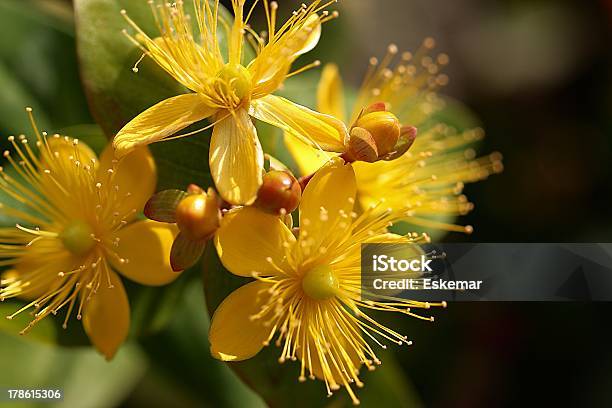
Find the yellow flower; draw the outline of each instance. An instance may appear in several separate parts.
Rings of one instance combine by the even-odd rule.
[[[245,16],[244,9],[245,0],[232,0],[235,21],[231,25],[220,16],[218,0],[213,5],[203,0],[194,0],[195,14],[193,19],[185,13],[182,1],[152,7],[162,37],[151,39],[126,15],[128,21],[138,34],[130,38],[152,59],[169,74],[192,92],[165,100],[145,111],[125,126],[115,137],[114,146],[118,157],[124,156],[135,147],[166,139],[190,135],[198,132],[171,137],[177,132],[196,122],[210,117],[213,128],[209,158],[211,173],[220,195],[231,204],[252,204],[261,185],[264,156],[251,116],[280,128],[306,143],[328,151],[342,151],[347,131],[342,122],[330,116],[321,114],[271,94],[279,88],[286,78],[318,64],[317,62],[290,74],[291,64],[301,55],[313,49],[320,38],[322,23],[336,16],[324,9],[334,1],[324,4],[317,0],[300,8],[283,25],[277,25],[277,3],[263,0],[268,23],[267,42],[247,25],[253,9]],[[245,67],[244,35],[256,46],[257,56]],[[227,29],[229,35],[227,56],[223,56],[218,35],[218,24]],[[192,27],[196,23],[199,30],[198,40],[194,39]]]
[[[388,53],[382,61],[373,58],[363,84],[358,93],[350,123],[355,123],[364,109],[381,101],[403,124],[418,127],[418,135],[407,153],[392,161],[378,161],[374,163],[355,162],[354,166],[357,178],[358,200],[363,208],[384,198],[387,206],[399,210],[406,209],[405,221],[416,226],[465,232],[471,232],[471,227],[454,225],[443,221],[469,212],[473,206],[462,193],[465,183],[476,182],[502,170],[501,155],[496,153],[480,158],[475,158],[475,151],[469,146],[484,136],[481,129],[458,132],[438,120],[434,115],[443,105],[443,101],[436,93],[437,89],[449,82],[447,76],[440,73],[441,68],[448,63],[448,55],[440,54],[435,59],[428,55],[435,42],[428,37],[417,54],[403,53],[396,64],[398,49],[393,44],[389,48]],[[345,120],[342,82],[336,65],[329,65],[324,68],[318,91],[318,110]],[[311,174],[329,159],[329,155],[290,138],[286,138],[286,144],[304,175]]]
[[[150,221],[137,221],[136,217],[156,186],[156,171],[154,162],[147,148],[139,149],[119,163],[114,160],[112,148],[107,147],[99,160],[91,149],[76,139],[55,135],[51,137],[38,131],[28,109],[36,136],[33,143],[24,136],[8,137],[16,152],[5,151],[4,156],[11,164],[10,168],[0,170],[0,189],[15,203],[0,203],[0,212],[20,221],[15,228],[0,228],[0,266],[11,267],[1,277],[0,300],[17,297],[31,302],[7,318],[33,308],[33,320],[21,333],[26,333],[32,326],[50,314],[56,315],[65,309],[64,327],[75,312],[93,345],[109,360],[127,337],[130,321],[130,311],[127,295],[118,273],[140,284],[155,286],[167,284],[179,276],[171,270],[168,259],[176,227]]]
[[[385,310],[418,317],[410,309],[444,305],[417,302],[387,297],[388,302],[364,301],[361,297],[360,249],[362,243],[410,243],[420,240],[415,236],[404,237],[387,233],[386,228],[396,217],[389,211],[379,212],[380,216],[372,217],[373,207],[360,216],[353,212],[356,192],[356,180],[352,167],[335,158],[332,163],[318,171],[306,188],[300,206],[300,230],[298,239],[279,217],[248,206],[226,215],[215,239],[216,248],[224,266],[234,274],[258,279],[236,290],[223,301],[213,316],[209,336],[213,356],[224,361],[237,361],[251,358],[276,337],[276,344],[281,347],[280,361],[297,360],[301,363],[300,381],[315,377],[324,380],[329,394],[342,386],[346,388],[354,402],[359,403],[351,385],[362,387],[358,372],[362,364],[372,369],[380,363],[367,338],[380,345],[385,340],[400,344],[410,344],[406,337],[382,325],[366,314],[365,310]],[[414,244],[414,255],[421,255],[420,249]]]

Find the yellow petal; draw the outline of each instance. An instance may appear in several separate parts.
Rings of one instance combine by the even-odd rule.
[[[261,320],[252,320],[250,317],[258,313],[268,300],[268,290],[271,285],[256,281],[245,285],[234,291],[222,302],[213,315],[209,332],[209,338],[212,356],[223,361],[240,361],[253,357],[262,349],[272,328],[263,325]]]
[[[168,98],[146,110],[124,126],[114,138],[113,145],[117,157],[123,157],[137,147],[153,143],[172,135],[190,125],[214,114],[216,110],[206,105],[200,95],[193,93]]]
[[[264,156],[262,148],[257,136],[257,132],[246,110],[242,109],[234,112],[215,125],[212,136],[209,156],[211,174],[218,191],[224,200],[232,204],[250,204],[255,200],[258,190],[262,183],[263,174]]]
[[[170,253],[173,242],[178,232],[177,227],[173,224],[160,223],[148,220],[136,222],[118,231],[114,236],[119,239],[119,245],[115,250],[120,257],[129,260],[123,263],[114,257],[108,257],[114,268],[124,276],[131,280],[144,285],[153,286],[159,286],[167,284],[175,280],[181,274],[173,272],[170,263]]]
[[[137,213],[142,212],[145,204],[155,191],[157,180],[157,174],[155,162],[149,148],[145,146],[138,148],[118,162],[115,162],[113,147],[109,144],[103,152],[100,158],[100,166],[98,170],[98,179],[104,183],[108,178],[108,170],[114,168],[114,172],[112,176],[111,183],[119,187],[119,194],[123,197],[117,210],[122,214],[126,214],[135,209],[134,217]]]
[[[321,37],[321,23],[320,18],[317,14],[313,14],[306,19],[302,26],[298,29],[294,35],[287,39],[287,42],[292,52],[292,57],[297,57],[307,53],[314,49],[318,43]]]
[[[308,184],[304,192],[300,206],[300,226],[299,247],[307,258],[311,254],[318,254],[322,248],[326,248],[331,242],[345,239],[352,222],[351,213],[353,209],[356,193],[356,183],[355,176],[352,166],[344,163],[341,159],[334,159],[331,163],[318,171]]]
[[[32,301],[51,291],[59,285],[62,281],[57,275],[61,272],[67,272],[73,270],[77,265],[80,260],[74,258],[65,250],[60,240],[48,239],[35,241],[28,247],[28,251],[22,256],[12,269],[2,272],[2,280],[6,280],[11,279],[11,283],[20,281],[21,293],[17,295],[18,298]]]
[[[253,207],[246,207],[236,211],[223,219],[222,224],[215,237],[215,245],[223,265],[232,273],[241,276],[251,276],[254,271],[264,275],[272,275],[276,273],[278,267],[284,270],[288,268],[285,253],[290,249],[285,249],[283,245],[295,243],[295,237],[279,217],[265,213]]]
[[[93,165],[97,165],[97,156],[93,150],[88,145],[81,141],[65,136],[55,136],[46,138],[49,148],[54,155],[65,163],[68,168],[69,163],[73,160],[77,160],[84,164]],[[42,161],[48,162],[44,155],[49,154],[47,150],[43,148],[43,156]]]
[[[345,114],[343,83],[339,71],[338,66],[334,64],[327,64],[323,69],[317,91],[317,110],[322,113],[334,116],[342,121],[346,121]]]
[[[319,113],[280,97],[270,95],[252,101],[252,115],[258,119],[280,128],[288,134],[296,137],[314,147],[330,152],[344,152],[346,139],[348,135],[346,126],[339,120],[331,116]]]
[[[130,309],[126,292],[120,279],[115,272],[108,270],[110,281],[113,288],[109,288],[106,278],[100,286],[97,292],[86,305],[83,315],[83,327],[93,345],[105,356],[107,360],[112,359],[118,349],[127,337],[130,324]]]
[[[283,35],[263,48],[257,57],[251,63],[248,68],[253,78],[255,85],[254,94],[260,96],[267,95],[275,91],[284,81],[290,70],[292,63],[300,56],[314,49],[320,40],[321,34],[321,25],[320,16],[313,14],[303,20],[302,24],[297,24]]]
[[[316,149],[294,137],[288,136],[284,138],[284,142],[292,157],[296,163],[302,176],[306,176],[312,174],[320,168],[335,155]]]

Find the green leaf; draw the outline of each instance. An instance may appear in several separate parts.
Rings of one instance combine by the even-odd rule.
[[[200,282],[193,282],[185,291],[180,303],[174,310],[172,321],[167,329],[155,336],[146,338],[141,341],[144,349],[151,357],[153,373],[162,376],[164,390],[178,388],[169,396],[174,406],[177,399],[187,401],[194,400],[193,406],[239,406],[259,408],[264,406],[262,400],[238,379],[226,365],[212,358],[209,352],[208,335],[209,322]],[[151,400],[151,394],[147,393],[139,401],[140,405],[147,406],[156,405],[156,400]]]
[[[58,4],[54,7],[49,7],[49,1],[12,1],[0,2],[0,25],[9,35],[0,38],[0,65],[10,76],[10,82],[2,83],[3,94],[0,98],[0,128],[3,133],[25,133],[31,130],[23,109],[27,106],[32,106],[40,125],[51,133],[55,128],[71,124],[91,121],[86,102],[80,83],[77,66],[74,37],[74,29],[70,6]],[[4,72],[0,77],[7,77]],[[9,115],[11,109],[15,114]]]
[[[174,312],[181,301],[185,290],[192,283],[197,280],[199,276],[196,272],[195,268],[191,268],[193,269],[182,272],[180,277],[170,285],[159,287],[148,287],[137,284],[123,278],[123,280],[130,302],[131,314],[130,337],[135,338],[152,335],[164,329],[172,320]]]
[[[377,406],[388,407],[417,408],[424,406],[415,387],[406,374],[393,353],[387,351],[381,354],[382,365],[373,372],[365,374],[363,380],[366,386],[358,393],[363,407]],[[411,352],[405,348],[397,352]]]
[[[37,119],[43,125],[49,123],[45,110],[40,107],[36,102],[36,97],[30,93],[13,73],[0,59],[0,86],[3,90],[0,94],[0,124],[3,135],[5,136],[31,132],[31,126],[25,110],[25,106],[30,106],[35,110]],[[10,145],[3,136],[1,144],[2,148],[6,148]]]
[[[10,320],[4,317],[11,315],[25,305],[22,302],[8,301],[0,303],[0,332],[19,337],[25,340],[37,341],[43,343],[54,344],[58,338],[57,328],[50,319],[44,319],[36,325],[25,335],[20,335],[19,332],[25,328],[31,320],[31,316],[27,312],[18,314],[14,318]]]
[[[123,8],[146,31],[153,35],[155,25],[150,7],[146,1],[106,0],[76,0],[74,4],[77,26],[77,47],[83,84],[89,101],[92,113],[107,135],[111,137],[124,125],[141,112],[162,100],[186,92],[184,88],[147,57],[139,66],[139,73],[133,73],[132,68],[143,53],[123,35],[121,31],[129,27],[120,12]]]
[[[0,360],[4,369],[0,371],[0,384],[14,388],[59,389],[64,390],[64,400],[46,404],[44,406],[61,408],[68,407],[93,408],[118,406],[130,392],[145,372],[146,360],[136,347],[130,346],[123,347],[110,364],[94,350],[55,348],[43,344],[24,341],[0,332]],[[41,404],[34,402],[26,402],[18,405],[22,407],[37,407]]]

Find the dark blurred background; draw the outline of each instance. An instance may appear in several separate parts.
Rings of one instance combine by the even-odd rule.
[[[343,0],[338,6],[342,17],[324,27],[324,41],[314,57],[339,63],[347,83],[358,86],[370,56],[381,56],[391,41],[404,50],[415,50],[426,36],[435,37],[439,51],[449,54],[452,62],[446,71],[452,80],[444,92],[470,109],[488,134],[479,152],[501,151],[504,156],[505,172],[465,189],[477,208],[461,222],[476,226],[473,236],[451,235],[445,239],[481,242],[609,242],[612,231],[612,37],[612,0]],[[414,339],[412,349],[394,350],[404,373],[424,407],[488,407],[524,405],[612,407],[611,305],[603,303],[571,302],[566,303],[491,303],[451,304],[447,310],[436,312],[436,324],[389,316],[381,317]],[[54,130],[92,122],[79,83],[69,0],[2,0],[0,7],[0,84],[0,132],[3,136],[28,130],[21,107],[33,104],[43,125]],[[181,371],[180,357],[174,358],[175,371],[169,370],[153,341],[145,340],[142,367],[123,392],[105,406],[168,406],[174,403],[184,406],[252,406],[255,396],[240,405],[235,400],[214,397],[207,373],[194,368],[188,385],[175,374]],[[299,6],[299,1],[278,1],[285,12]],[[170,342],[174,335],[166,330],[156,339]],[[228,380],[230,394],[239,386]],[[185,339],[184,349],[195,346]]]

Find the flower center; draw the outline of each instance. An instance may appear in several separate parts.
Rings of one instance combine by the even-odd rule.
[[[227,64],[218,72],[217,76],[227,87],[229,92],[233,93],[241,102],[251,94],[252,82],[250,73],[244,66],[237,64]]]
[[[63,230],[59,236],[65,248],[73,254],[76,255],[84,255],[90,251],[94,246],[96,242],[93,237],[93,230],[86,222],[78,220],[72,222]]]
[[[326,300],[335,296],[339,287],[339,283],[331,268],[326,265],[320,265],[306,272],[302,280],[302,288],[307,296],[315,300]]]

